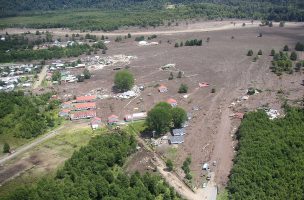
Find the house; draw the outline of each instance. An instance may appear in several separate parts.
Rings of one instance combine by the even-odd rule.
[[[78,103],[87,102],[92,102],[96,101],[96,96],[95,95],[92,95],[88,96],[81,96],[76,98],[76,102]]]
[[[167,104],[168,102],[172,107],[176,107],[177,105],[177,101],[175,99],[171,98],[167,100]]]
[[[167,87],[163,85],[160,85],[158,88],[158,89],[160,93],[164,93],[168,91]]]
[[[169,143],[172,144],[182,144],[184,141],[184,136],[171,136],[169,140]]]
[[[101,118],[95,117],[93,118],[92,118],[91,122],[91,126],[93,130],[97,129],[97,127],[98,129],[101,124]]]
[[[119,121],[118,116],[114,115],[112,115],[108,117],[108,122],[107,120],[108,124],[115,124]]]
[[[60,118],[61,117],[65,117],[65,118],[69,116],[70,110],[68,109],[62,109],[59,113]]]
[[[86,119],[96,117],[96,111],[92,110],[88,110],[86,111],[81,111],[75,112],[71,114],[70,113],[70,118],[71,120]]]
[[[182,136],[186,134],[185,131],[185,129],[183,128],[179,128],[181,129],[173,129],[172,132],[173,136]]]
[[[86,103],[82,103],[74,104],[74,106],[73,110],[79,110],[77,111],[82,110],[91,110],[96,109],[96,103],[94,102],[90,102]]]

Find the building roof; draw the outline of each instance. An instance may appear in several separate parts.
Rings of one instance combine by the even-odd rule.
[[[100,124],[101,122],[101,118],[95,117],[93,119],[92,117],[91,124]]]
[[[118,116],[114,115],[112,115],[108,117],[108,122],[111,122],[109,123],[114,122],[118,122]]]
[[[86,101],[95,100],[96,98],[96,96],[94,95],[90,95],[92,96],[81,96],[76,98],[76,101]]]
[[[117,118],[119,117],[113,114],[109,116],[108,119]]]
[[[184,142],[184,136],[171,136],[170,138],[170,142],[173,144],[179,144]]]
[[[88,108],[92,108],[96,107],[96,103],[95,102],[92,102],[88,103],[79,103],[74,105],[75,108],[79,109]]]
[[[71,118],[78,118],[90,116],[96,116],[96,111],[94,110],[90,110],[86,111],[81,111],[75,112],[71,114]]]
[[[72,110],[69,109],[62,109],[60,112],[68,113]]]
[[[171,98],[170,98],[166,101],[170,104],[177,103],[177,101],[175,99]]]
[[[183,128],[179,128],[181,129],[173,129],[172,132],[174,136],[180,136],[185,134],[185,129]]]
[[[161,84],[158,88],[159,90],[163,89],[167,89],[167,87],[165,85]]]

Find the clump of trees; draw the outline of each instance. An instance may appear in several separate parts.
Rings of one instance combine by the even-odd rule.
[[[237,134],[238,144],[238,152],[236,156],[228,185],[229,199],[299,199],[303,198],[303,191],[304,169],[303,163],[304,161],[304,144],[303,140],[304,136],[304,110],[299,108],[294,108],[286,107],[286,117],[280,119],[270,120],[264,111],[248,113],[242,122]]]
[[[54,178],[45,178],[41,180],[36,184],[20,188],[9,194],[7,200],[24,199],[88,199],[92,200],[105,199],[160,199],[164,198],[170,200],[178,200],[180,198],[173,189],[168,186],[159,176],[147,173],[141,176],[138,172],[129,175],[123,171],[122,167],[128,156],[132,154],[136,149],[137,144],[135,138],[122,131],[103,134],[92,139],[88,145],[75,152],[69,160],[67,160],[62,168],[58,170]]]
[[[201,39],[197,40],[199,39],[194,39],[192,40],[188,40],[185,42],[185,46],[202,46],[202,40]]]
[[[163,134],[167,132],[173,127],[180,128],[182,124],[186,121],[187,117],[185,110],[179,107],[172,108],[171,105],[165,102],[161,102],[157,104],[148,112],[147,116],[146,123],[150,130],[155,130],[158,135]]]
[[[35,137],[41,134],[49,127],[55,126],[55,119],[54,115],[58,114],[51,111],[57,108],[60,102],[56,100],[49,100],[52,94],[48,93],[38,96],[25,96],[23,92],[13,92],[5,93],[1,92],[0,95],[0,134],[12,134],[16,137],[28,138]]]
[[[272,66],[270,67],[274,73],[276,73],[277,75],[281,75],[283,71],[284,72],[292,73],[292,62],[289,58],[288,54],[283,52],[278,52],[280,53],[276,53],[273,57]]]
[[[185,178],[190,181],[192,180],[192,176],[190,172],[190,166],[192,159],[191,161],[191,157],[187,157],[185,161],[184,160],[182,168],[185,174]]]
[[[300,42],[297,42],[295,48],[296,51],[304,51],[304,44]]]
[[[135,41],[144,41],[145,39],[145,37],[143,36],[139,36],[135,38]]]
[[[114,82],[116,89],[117,89],[122,92],[128,91],[129,90],[133,87],[134,83],[134,79],[133,74],[132,74],[127,70],[122,70],[124,71],[120,71],[115,74]]]

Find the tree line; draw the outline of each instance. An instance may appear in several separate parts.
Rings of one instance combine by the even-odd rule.
[[[304,177],[304,110],[299,108],[287,108],[286,117],[273,120],[270,120],[264,111],[253,112],[245,115],[237,134],[237,138],[239,142],[237,149],[237,153],[231,173],[230,180],[228,184],[229,198],[238,200],[245,199],[303,199],[304,189],[303,181]]]
[[[45,178],[30,186],[23,186],[17,189],[6,198],[6,200],[18,200],[23,199],[42,200],[51,200],[55,199],[59,200],[74,199],[103,200],[126,199],[139,199],[152,200],[156,199],[177,200],[180,198],[173,189],[166,184],[159,176],[147,173],[142,176],[137,172],[130,175],[126,174],[122,168],[127,158],[130,154],[134,153],[137,145],[135,138],[121,131],[117,132],[110,132],[96,137],[91,140],[88,145],[75,152],[69,160],[67,160],[62,168],[58,170],[55,178]]]
[[[155,1],[148,0],[140,1],[129,1],[131,0],[121,1],[116,0],[108,1],[98,1],[90,2],[71,0],[69,2],[55,1],[57,2],[39,0],[34,3],[29,0],[27,2],[14,0],[9,2],[3,2],[2,6],[7,9],[2,9],[1,17],[9,16],[24,15],[13,18],[3,18],[0,23],[0,27],[19,27],[42,28],[67,28],[85,30],[102,30],[106,31],[115,30],[123,26],[139,26],[143,27],[164,25],[166,23],[170,26],[172,21],[183,19],[191,19],[201,17],[209,19],[222,19],[227,18],[250,19],[262,19],[270,21],[304,21],[303,3],[296,1],[289,1],[285,3],[280,1],[252,1],[248,0],[244,1],[239,0],[225,1],[206,0],[188,1],[171,1],[178,4],[175,9],[165,9],[166,1],[159,0]],[[99,10],[93,10],[90,8],[99,8]],[[25,14],[21,11],[27,11]]]

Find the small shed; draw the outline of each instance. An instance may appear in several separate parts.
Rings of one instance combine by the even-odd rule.
[[[169,143],[172,144],[182,144],[184,141],[184,136],[171,136],[169,140]]]
[[[108,122],[107,120],[108,124],[115,124],[119,121],[118,116],[117,116],[113,114],[114,115],[112,115],[108,117]]]
[[[181,129],[173,129],[172,132],[173,136],[181,136],[185,135],[185,129],[183,128],[179,128]]]

